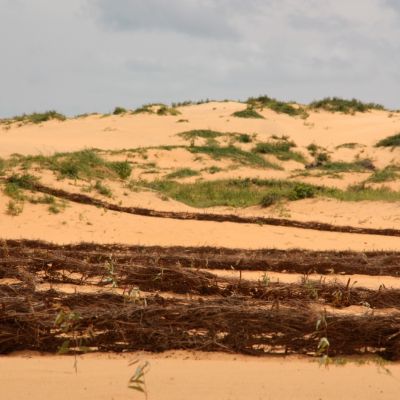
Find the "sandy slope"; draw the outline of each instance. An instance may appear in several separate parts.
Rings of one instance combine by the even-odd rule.
[[[178,352],[161,355],[139,354],[111,355],[103,354],[89,355],[78,358],[78,373],[76,374],[73,367],[74,361],[72,357],[18,355],[6,358],[0,358],[0,398],[6,400],[25,399],[34,400],[50,399],[65,400],[73,399],[86,400],[123,400],[145,398],[127,388],[127,383],[134,370],[127,365],[131,359],[147,360],[151,363],[146,381],[150,400],[236,400],[240,399],[285,400],[380,400],[397,400],[400,389],[400,364],[386,365],[391,374],[374,364],[363,365],[349,364],[344,367],[337,366],[323,367],[307,359],[296,358],[282,359],[276,358],[260,359],[242,356],[221,354],[207,354]]]
[[[73,359],[69,357],[45,356],[23,354],[0,358],[0,400],[75,399],[118,400],[142,397],[127,389],[127,381],[132,372],[127,363],[132,357],[150,361],[151,367],[147,380],[151,400],[210,399],[272,399],[287,400],[334,399],[355,400],[398,399],[400,390],[400,364],[391,365],[391,377],[374,364],[359,366],[354,364],[326,369],[304,359],[251,358],[237,355],[175,353],[160,355],[139,354],[111,355],[98,354],[79,357],[77,376],[73,369]],[[351,161],[357,156],[364,158],[370,157],[378,168],[400,161],[400,150],[373,148],[377,141],[400,131],[400,115],[376,111],[353,116],[323,112],[313,113],[305,120],[263,110],[264,120],[250,120],[231,117],[232,112],[243,109],[244,105],[232,101],[179,108],[183,115],[164,117],[143,115],[125,116],[93,116],[61,122],[52,121],[41,125],[13,126],[7,130],[0,126],[0,157],[6,157],[14,153],[33,154],[80,150],[85,148],[118,149],[165,145],[188,145],[177,133],[192,129],[211,129],[227,132],[258,133],[258,140],[267,140],[272,135],[287,135],[296,142],[302,152],[306,154],[305,146],[313,142],[328,149],[333,160]],[[150,218],[107,211],[91,206],[69,203],[65,211],[56,215],[49,213],[46,206],[26,203],[22,214],[14,218],[4,213],[9,198],[0,193],[0,238],[41,239],[58,243],[92,242],[155,245],[216,246],[250,248],[297,248],[325,250],[400,250],[400,238],[366,235],[343,234],[279,227]],[[317,220],[334,224],[386,228],[399,228],[400,206],[396,203],[363,202],[359,203],[346,203],[333,200],[309,199],[288,204],[282,209],[262,209],[255,207],[244,210],[217,208],[210,211],[251,215],[282,216],[304,221]],[[113,201],[126,205],[178,211],[193,209],[172,200],[164,202],[159,195],[150,192],[130,193],[110,182],[114,195]],[[156,161],[160,171],[152,177],[162,176],[179,167],[198,167],[192,155],[180,148],[162,156],[155,149],[149,152],[147,163]],[[297,166],[287,162],[284,171],[263,170],[244,167],[203,175],[204,180],[239,177],[287,178]],[[364,174],[346,174],[342,179],[327,177],[306,177],[299,180],[343,188],[366,179]],[[399,278],[352,276],[361,285],[375,288],[382,283],[399,288]],[[51,173],[42,173],[42,182],[73,191],[81,191],[72,182],[56,181]],[[283,281],[298,281],[298,275],[271,274],[271,278]],[[203,167],[215,165],[226,169],[227,162],[205,159]],[[360,144],[353,149],[336,149],[340,144],[353,142]],[[147,171],[138,167],[134,171],[134,178],[149,176]],[[254,272],[245,277],[259,279],[260,272]],[[178,123],[178,119],[188,119],[186,123]]]
[[[71,203],[64,212],[56,215],[49,214],[45,206],[26,204],[23,213],[16,217],[2,215],[0,221],[0,231],[5,238],[17,238],[49,240],[56,243],[74,243],[82,241],[89,242],[173,246],[171,245],[194,246],[209,246],[235,248],[279,248],[283,249],[298,248],[317,250],[400,250],[400,237],[393,237],[326,232],[275,226],[263,226],[247,224],[239,224],[226,222],[188,221],[138,216],[99,209],[93,206],[79,205]],[[5,208],[5,204],[0,200],[0,208]]]
[[[266,139],[272,135],[287,135],[300,146],[306,146],[313,142],[325,147],[332,147],[351,142],[359,143],[368,146],[366,151],[377,152],[369,148],[379,140],[400,131],[400,113],[391,114],[385,111],[374,111],[366,113],[359,113],[355,116],[324,112],[312,113],[308,119],[295,118],[268,110],[263,111],[264,119],[247,119],[232,117],[232,113],[246,107],[242,104],[233,102],[213,102],[196,106],[180,107],[182,115],[176,116],[135,115],[123,116],[93,116],[60,122],[52,121],[39,125],[26,125],[19,127],[15,124],[8,130],[0,129],[0,156],[7,156],[13,153],[29,154],[59,151],[72,151],[85,148],[117,149],[179,144],[184,142],[174,134],[191,129],[211,129],[227,132],[259,133],[260,137]],[[188,123],[176,123],[181,119],[188,119]]]

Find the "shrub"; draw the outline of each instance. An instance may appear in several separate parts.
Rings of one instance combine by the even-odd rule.
[[[281,200],[282,196],[278,192],[274,191],[271,191],[262,198],[260,203],[261,207],[266,208],[271,206],[277,203]]]
[[[132,172],[132,167],[128,161],[123,161],[121,162],[117,161],[115,162],[111,162],[107,163],[108,167],[116,173],[121,179],[125,179],[129,178]]]
[[[241,143],[251,143],[252,141],[252,139],[250,135],[246,134],[239,134],[237,137],[238,141]]]
[[[310,108],[318,110],[320,109],[331,112],[341,112],[346,114],[358,112],[365,112],[373,109],[378,110],[384,110],[384,107],[382,105],[374,103],[364,103],[356,99],[349,100],[336,97],[326,97],[324,99],[310,103]]]
[[[239,111],[233,113],[232,116],[242,118],[247,118],[264,119],[264,117],[252,108],[247,107],[245,110]]]
[[[315,197],[315,196],[317,192],[316,187],[311,185],[303,183],[297,183],[292,190],[288,197],[290,201],[291,200],[300,200],[302,199]]]
[[[113,110],[113,115],[118,115],[126,113],[128,111],[125,108],[121,107],[115,107],[114,112]]]
[[[400,133],[393,135],[379,141],[376,145],[378,147],[399,147],[400,145]]]

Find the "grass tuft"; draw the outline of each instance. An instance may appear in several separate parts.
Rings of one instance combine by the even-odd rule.
[[[379,141],[376,145],[376,147],[400,147],[400,133],[393,135]]]
[[[200,175],[201,174],[197,171],[193,170],[189,168],[181,168],[167,175],[166,176],[167,179],[171,179],[182,178],[191,177]]]
[[[264,96],[260,96],[256,98],[251,97],[247,100],[247,104],[252,108],[268,108],[278,113],[282,113],[286,114],[290,116],[300,116],[306,118],[308,115],[303,107],[297,106],[295,107],[293,104],[286,102],[279,101],[275,99],[265,95]]]

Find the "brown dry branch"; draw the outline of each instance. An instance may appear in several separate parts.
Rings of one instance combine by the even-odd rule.
[[[329,338],[329,355],[378,354],[390,360],[400,360],[400,317],[398,313],[383,316],[325,314],[326,328],[319,330],[317,322],[322,317],[319,313],[297,302],[281,304],[231,299],[193,301],[163,298],[159,296],[148,297],[146,302],[131,301],[124,296],[115,294],[80,294],[68,295],[53,291],[25,294],[18,296],[1,296],[0,317],[0,353],[5,354],[17,350],[32,350],[57,352],[72,334],[80,344],[68,350],[75,352],[83,352],[88,350],[121,352],[142,350],[156,352],[178,349],[231,352],[256,355],[277,354],[285,355],[292,354],[316,355],[319,341],[327,334]],[[57,325],[55,321],[62,311],[64,315],[74,315],[73,333]]]

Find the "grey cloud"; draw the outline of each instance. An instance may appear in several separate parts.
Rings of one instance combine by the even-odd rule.
[[[0,116],[53,108],[71,114],[92,111],[109,111],[116,105],[134,107],[147,102],[207,98],[239,98],[266,93],[276,97],[307,102],[323,96],[336,95],[380,102],[395,108],[400,108],[399,91],[400,44],[396,39],[400,35],[399,14],[392,9],[399,3],[388,0],[220,0],[71,0],[64,2],[49,0],[0,0],[0,35],[2,39],[2,61],[0,65]]]
[[[229,7],[220,6],[223,2],[214,1],[174,0],[165,1],[161,0],[119,0],[117,6],[115,0],[92,0],[91,4],[97,12],[97,14],[103,24],[114,29],[132,31],[140,30],[145,31],[168,31],[186,34],[186,35],[213,38],[235,39],[239,34],[229,17]]]

